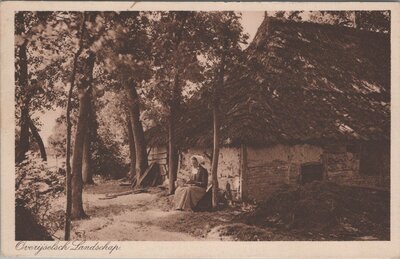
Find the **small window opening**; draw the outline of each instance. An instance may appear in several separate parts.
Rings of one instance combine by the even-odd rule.
[[[319,181],[323,180],[323,165],[320,163],[308,163],[306,164],[302,164],[301,166],[301,170],[300,174],[301,178],[301,184],[309,183],[315,181]]]

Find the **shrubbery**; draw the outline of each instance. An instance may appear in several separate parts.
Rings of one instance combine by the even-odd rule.
[[[121,152],[119,148],[115,142],[109,141],[106,143],[103,139],[99,139],[92,147],[92,161],[93,165],[92,169],[94,174],[110,179],[117,179],[125,177],[127,172],[129,169],[127,165],[124,160],[126,159]]]
[[[30,212],[38,224],[43,226],[50,234],[54,234],[57,230],[61,228],[64,221],[64,211],[62,210],[55,211],[52,207],[50,201],[63,195],[64,195],[65,175],[61,173],[57,167],[49,168],[46,162],[42,161],[39,154],[30,151],[26,153],[27,158],[16,166],[16,180],[15,184],[16,206],[22,206]]]

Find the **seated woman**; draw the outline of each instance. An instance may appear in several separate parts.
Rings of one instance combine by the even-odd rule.
[[[185,183],[183,187],[178,187],[175,192],[174,201],[174,208],[177,210],[185,210],[192,211],[193,209],[204,195],[205,195],[208,182],[208,173],[206,169],[200,165],[199,159],[195,156],[192,156],[191,160],[193,168],[192,167],[192,172],[190,176],[190,180]]]

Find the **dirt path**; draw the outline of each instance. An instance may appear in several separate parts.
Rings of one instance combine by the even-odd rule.
[[[85,187],[83,198],[85,212],[89,215],[89,218],[72,222],[71,239],[76,240],[149,241],[197,241],[206,240],[210,241],[219,240],[258,240],[257,235],[272,240],[272,235],[269,231],[257,229],[244,224],[237,224],[236,216],[242,212],[232,209],[228,209],[211,212],[185,212],[172,210],[172,202],[173,196],[168,196],[167,191],[159,188],[150,188],[144,193],[124,195],[111,199],[102,199],[107,194],[119,193],[129,191],[130,187],[119,187],[119,181],[96,181],[97,185]],[[55,210],[63,209],[65,202],[65,197],[61,197],[52,205]],[[55,236],[61,238],[64,232],[60,230]]]
[[[87,194],[85,200],[86,210],[88,214],[93,216],[88,220],[83,220],[74,222],[74,230],[81,238],[89,240],[125,240],[142,241],[151,240],[156,241],[165,240],[195,240],[190,235],[183,233],[165,231],[154,224],[164,218],[180,212],[170,211],[162,211],[161,209],[151,208],[151,204],[156,202],[157,195],[152,193],[141,193],[122,196],[109,200],[98,200],[104,195]],[[91,206],[88,204],[97,204]]]
[[[171,241],[194,240],[204,240],[204,238],[196,237],[187,233],[170,231],[165,229],[160,226],[160,222],[166,223],[165,218],[174,218],[174,216],[183,212],[175,211],[170,209],[171,196],[166,196],[164,191],[158,188],[151,189],[148,193],[130,194],[111,199],[102,200],[106,193],[112,193],[123,192],[130,189],[127,187],[121,187],[117,181],[110,181],[105,183],[101,183],[95,186],[86,187],[83,197],[85,211],[91,218],[75,221],[73,222],[72,231],[72,238],[76,240],[111,240],[122,241],[126,240],[137,241]]]

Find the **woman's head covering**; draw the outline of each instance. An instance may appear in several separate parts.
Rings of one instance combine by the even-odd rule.
[[[194,155],[190,157],[192,158],[190,159],[196,159],[197,160],[199,164],[204,164],[204,157],[200,155]]]

